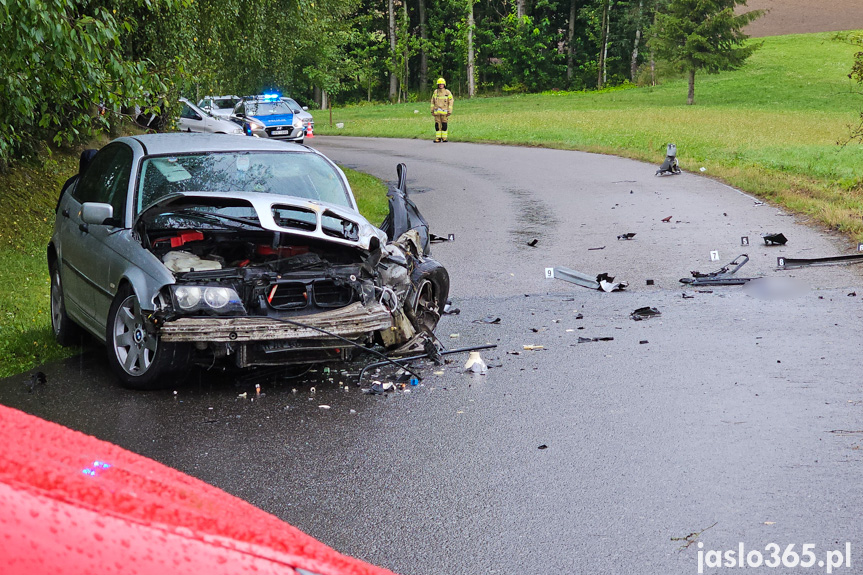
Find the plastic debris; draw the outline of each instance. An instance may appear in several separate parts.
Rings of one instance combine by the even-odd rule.
[[[770,233],[761,235],[766,245],[785,245],[788,241],[784,234],[780,233]]]
[[[642,307],[634,310],[630,316],[634,321],[639,321],[661,315],[661,312],[657,308],[653,307]]]
[[[704,274],[697,271],[691,271],[692,278],[683,278],[679,280],[682,283],[695,286],[732,285],[742,285],[756,278],[744,278],[735,276],[736,272],[750,260],[747,254],[741,254],[717,271]]]
[[[544,450],[548,448],[549,447],[545,444],[543,444],[539,446],[538,447],[539,450]]]
[[[415,377],[412,377],[409,382],[411,386],[415,386],[414,387],[419,385],[419,379]]]
[[[241,399],[246,399],[248,395],[245,391],[244,393],[238,395],[237,397]]]
[[[317,406],[322,410],[330,410],[331,408],[331,406],[329,405],[324,404]]]
[[[646,285],[651,286],[655,283],[653,279],[646,279]]]
[[[488,316],[481,319],[475,320],[471,323],[497,324],[501,324],[501,317]]]
[[[373,381],[371,388],[363,388],[361,393],[367,394],[378,395],[387,393],[395,391],[395,387],[393,383],[387,382]]]
[[[594,342],[601,341],[612,341],[615,339],[612,337],[596,337],[590,338],[582,337],[578,337],[578,343]]]
[[[669,216],[667,217],[662,219],[661,221],[666,223],[670,222],[673,216]]]
[[[535,247],[538,243],[538,239],[535,238],[525,244],[531,247]]]
[[[469,372],[476,373],[483,375],[487,373],[487,365],[481,357],[479,351],[470,351],[468,359],[464,366],[464,370]]]
[[[614,282],[614,277],[609,276],[606,272],[593,277],[587,274],[566,268],[561,267],[554,268],[554,279],[561,279],[591,289],[599,289],[606,292],[617,291],[624,289],[628,286],[628,282]]]
[[[639,344],[647,344],[650,342],[647,340],[641,340],[640,339]]]
[[[637,234],[635,233],[624,233],[617,236],[618,241],[619,240],[630,240]]]
[[[544,346],[540,345],[523,345],[523,349],[527,351],[536,351],[545,349]]]
[[[601,247],[588,248],[588,251],[593,251],[605,249],[606,246],[599,246]]]
[[[461,337],[459,336],[461,335],[457,333],[453,333],[448,336],[453,339]]]

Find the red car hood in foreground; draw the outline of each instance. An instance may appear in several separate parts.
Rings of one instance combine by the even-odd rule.
[[[0,405],[0,571],[5,575],[105,574],[144,575],[238,575],[249,574],[392,575],[391,572],[341,554],[272,515],[203,482],[117,446]]]

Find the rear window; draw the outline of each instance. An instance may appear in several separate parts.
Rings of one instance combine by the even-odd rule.
[[[336,169],[319,155],[303,153],[252,152],[223,152],[215,153],[149,157],[143,161],[137,188],[136,214],[159,199],[172,193],[194,191],[221,192],[254,192],[296,197],[330,203],[343,207],[352,208],[349,192]]]

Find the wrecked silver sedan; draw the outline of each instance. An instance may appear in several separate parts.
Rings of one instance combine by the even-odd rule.
[[[350,359],[357,350],[379,345],[391,350],[410,349],[432,336],[450,288],[446,268],[428,256],[429,228],[406,194],[404,165],[399,165],[399,184],[389,190],[390,213],[380,230],[361,216],[345,176],[335,164],[313,149],[251,138],[202,134],[157,134],[116,139],[102,149],[63,190],[47,255],[51,278],[51,316],[55,336],[62,345],[74,342],[79,327],[106,343],[110,365],[125,386],[142,389],[165,385],[164,374],[193,365],[227,364],[239,367],[303,364]]]

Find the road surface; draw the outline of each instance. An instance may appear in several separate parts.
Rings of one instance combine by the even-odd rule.
[[[700,174],[655,178],[656,165],[578,152],[423,141],[318,137],[312,143],[339,163],[393,181],[396,162],[406,162],[411,193],[437,235],[454,234],[456,241],[433,245],[433,255],[450,269],[453,305],[461,314],[445,316],[436,333],[449,348],[494,342],[498,349],[482,353],[490,368],[486,376],[462,373],[463,356],[442,367],[423,365],[423,384],[389,396],[363,395],[351,384],[356,374],[318,371],[293,380],[261,380],[263,396],[255,396],[252,378],[239,381],[203,372],[175,391],[139,393],[122,390],[112,381],[101,351],[43,367],[48,382],[27,394],[28,374],[0,382],[0,402],[115,442],[228,490],[342,551],[407,575],[521,573],[685,574],[699,572],[722,573],[707,551],[760,551],[768,562],[774,547],[814,545],[812,570],[761,567],[757,572],[822,572],[842,554],[834,573],[863,573],[862,493],[859,487],[863,441],[863,392],[860,373],[863,295],[859,270],[849,266],[776,271],[777,257],[819,257],[854,253],[845,241]],[[694,289],[678,283],[692,271],[712,272],[744,252],[752,259],[737,275],[768,278],[748,285]],[[544,276],[546,268],[561,266],[630,282],[625,292],[603,293]],[[789,240],[786,246],[765,246],[760,234],[781,231]],[[632,310],[655,306],[662,315],[643,321],[630,320]],[[851,567],[844,567],[846,544],[851,546]],[[682,158],[683,169],[701,173]],[[501,318],[496,325],[477,320]]]

